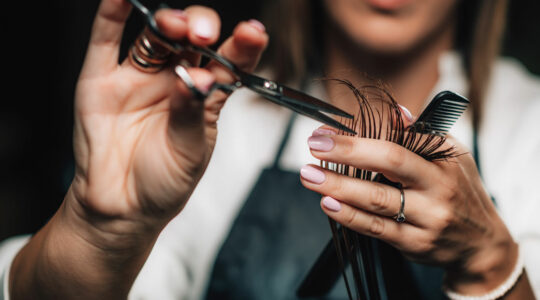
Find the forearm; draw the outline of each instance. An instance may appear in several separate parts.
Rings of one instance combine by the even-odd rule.
[[[147,232],[139,235],[122,235],[115,233],[105,233],[95,227],[85,224],[70,212],[66,200],[59,210],[43,229],[39,231],[19,253],[13,262],[10,274],[10,291],[12,299],[121,299],[126,298],[131,286],[149,254],[159,232],[151,234]],[[117,223],[110,226],[119,226]]]

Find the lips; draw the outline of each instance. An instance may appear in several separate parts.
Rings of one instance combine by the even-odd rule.
[[[406,6],[411,2],[413,1],[410,0],[366,0],[367,3],[374,8],[377,9],[381,10],[394,11],[398,10]]]

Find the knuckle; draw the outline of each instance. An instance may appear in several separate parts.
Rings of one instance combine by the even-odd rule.
[[[433,252],[434,248],[434,244],[432,241],[428,240],[427,241],[423,241],[417,242],[412,250],[415,254],[419,254],[423,256],[432,252]]]
[[[384,235],[385,229],[385,223],[383,219],[381,217],[377,216],[372,216],[370,222],[368,229],[368,233],[374,236],[380,236]]]
[[[454,220],[454,216],[455,218],[453,211],[449,209],[442,209],[440,213],[439,219],[441,220],[444,229],[445,228],[446,228],[452,224]]]
[[[334,141],[336,141],[336,147],[338,151],[340,156],[344,158],[345,160],[350,161],[351,158],[355,157],[355,153],[357,153],[356,149],[357,145],[357,143],[355,139],[344,137],[340,137],[338,138],[334,138]]]
[[[433,251],[435,248],[436,243],[437,245],[438,235],[436,234],[427,234],[427,235],[422,244],[423,246],[423,252],[426,253]]]
[[[440,193],[440,197],[443,203],[448,203],[452,201],[458,195],[461,188],[460,185],[457,180],[456,180],[452,178],[445,178],[445,179],[441,181],[440,188],[441,186]]]
[[[345,219],[345,224],[342,224],[345,226],[349,228],[353,228],[357,222],[358,216],[358,211],[354,209],[352,209]]]
[[[404,148],[397,144],[393,143],[389,143],[389,145],[386,153],[386,157],[385,157],[390,167],[394,168],[398,168],[402,166],[405,160],[405,154],[406,156],[405,148]]]
[[[441,233],[453,223],[454,216],[451,210],[447,208],[441,208],[434,212],[434,215],[433,213],[435,219],[433,223],[433,228],[431,228],[437,232],[437,233]]]
[[[322,184],[327,190],[331,191],[335,194],[337,198],[343,198],[344,194],[344,190],[346,186],[344,182],[343,178],[340,178],[335,174],[331,172],[328,172],[326,181]]]
[[[406,248],[408,253],[416,257],[422,257],[424,258],[430,255],[435,249],[436,235],[431,234],[427,233],[420,236],[412,242],[407,243],[408,245]]]
[[[379,185],[375,185],[371,192],[371,196],[370,201],[372,207],[375,211],[376,212],[388,210],[390,205],[390,195],[389,191],[385,188]]]
[[[416,247],[413,248],[411,252],[418,255],[419,254],[423,254],[429,252],[431,248],[429,243],[416,243]]]

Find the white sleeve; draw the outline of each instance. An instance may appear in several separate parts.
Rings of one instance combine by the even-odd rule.
[[[154,247],[144,266],[138,275],[132,287],[128,296],[128,300],[138,300],[161,299],[165,300],[184,299],[190,299],[189,294],[190,288],[193,284],[189,269],[189,262],[184,261],[179,257],[175,250],[165,243],[158,241]]]
[[[540,136],[538,132],[540,125],[540,78],[531,76],[522,66],[507,60],[499,62],[494,70],[489,92],[486,96],[485,112],[483,118],[483,122],[479,136],[480,163],[487,189],[495,199],[499,212],[513,236],[520,246],[530,283],[537,297],[540,297],[540,191],[539,187],[540,179]]]
[[[538,117],[540,110],[540,98],[536,97],[535,102],[528,105],[528,111],[520,113],[521,127],[516,129],[513,134],[516,138],[515,141],[506,139],[510,144],[507,160],[501,164],[501,173],[507,176],[500,175],[499,188],[493,190],[497,192],[495,196],[507,225],[516,240],[519,244],[525,260],[525,265],[531,285],[537,297],[540,297],[540,219],[538,215],[540,211],[540,191],[538,187],[540,180],[540,174],[537,170],[540,166],[540,136],[536,133],[540,126],[540,121]]]
[[[12,261],[20,250],[24,247],[30,238],[30,236],[21,236],[17,237],[11,238],[0,243],[0,300],[10,300],[8,287],[9,279],[9,273]]]
[[[189,281],[185,266],[183,266],[183,262],[179,260],[167,245],[162,243],[157,243],[140,274],[142,278],[138,278],[134,285],[129,297],[130,300],[149,299],[186,299],[185,294],[189,289]],[[13,260],[20,250],[26,245],[30,238],[29,235],[12,237],[0,243],[0,300],[9,300],[10,296],[8,287],[9,281],[10,268]]]

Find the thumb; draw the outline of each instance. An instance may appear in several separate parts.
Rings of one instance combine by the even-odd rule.
[[[179,77],[176,82],[177,93],[175,93],[170,102],[170,108],[168,126],[168,132],[171,145],[177,153],[189,159],[194,159],[197,164],[201,159],[197,157],[205,152],[206,141],[205,140],[204,115],[204,100],[199,99]],[[198,68],[189,68],[187,71],[197,89],[206,94],[215,81],[215,77],[209,70]]]

